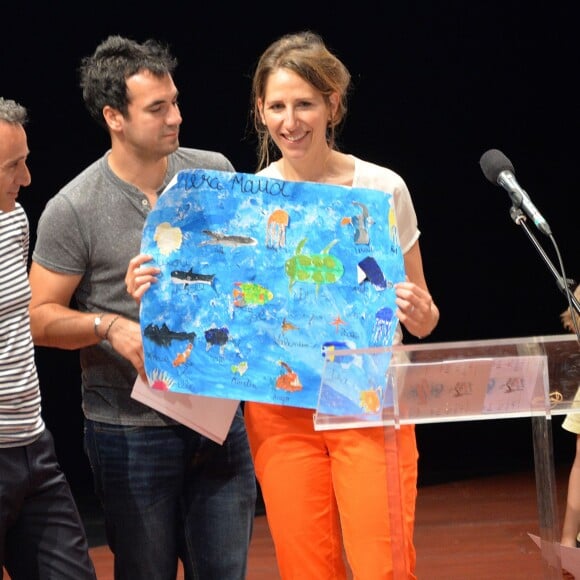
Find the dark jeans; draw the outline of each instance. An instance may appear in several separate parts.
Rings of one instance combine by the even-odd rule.
[[[182,560],[186,580],[244,580],[246,573],[248,552],[253,525],[256,497],[256,481],[242,413],[239,408],[224,444],[220,445],[184,426],[156,427],[137,427],[112,425],[86,420],[85,425],[85,444],[93,471],[96,492],[104,506],[108,543],[115,556],[115,580],[175,580],[178,558]]]
[[[68,483],[58,464],[51,434],[46,429],[39,439],[27,446],[0,449],[0,579],[3,564],[13,580],[94,580],[96,576],[89,555],[85,531]]]

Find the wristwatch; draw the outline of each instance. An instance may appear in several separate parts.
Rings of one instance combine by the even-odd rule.
[[[102,336],[99,333],[99,329],[102,322],[102,318],[100,317],[103,315],[97,315],[94,320],[94,332],[97,337],[101,340],[103,340]]]

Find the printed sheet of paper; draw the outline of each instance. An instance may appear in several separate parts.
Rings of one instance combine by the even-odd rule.
[[[483,412],[487,413],[527,411],[532,408],[532,401],[535,394],[541,395],[543,393],[536,388],[544,383],[539,383],[546,359],[542,356],[519,356],[517,357],[503,357],[494,359],[494,364],[491,371]]]
[[[446,361],[435,363],[415,363],[398,368],[401,372],[397,380],[400,417],[404,419],[410,419],[465,416],[481,414],[483,407],[493,359],[484,358]]]
[[[391,193],[316,183],[287,182],[248,174],[188,169],[177,174],[146,219],[141,250],[151,255],[162,271],[158,281],[144,295],[141,307],[141,321],[147,374],[151,388],[176,392],[316,408],[324,360],[336,349],[391,345],[397,326],[394,284],[405,279],[404,262],[399,242]],[[339,414],[360,407],[360,392],[331,392],[324,402],[325,411]]]
[[[561,567],[575,578],[580,580],[580,549],[559,545],[560,553],[560,557]],[[540,537],[529,532],[528,535],[537,546],[541,549],[541,541]]]
[[[228,399],[198,396],[194,396],[151,389],[139,376],[134,385],[131,396],[136,400],[160,412],[221,445],[227,436],[240,401]]]
[[[431,363],[415,363],[398,366],[394,365],[390,370],[391,378],[397,383],[400,418],[421,419],[444,417],[472,418],[492,414],[528,414],[536,405],[539,409],[543,403],[542,392],[542,373],[545,369],[546,361],[544,356],[508,356],[504,357],[457,360],[454,359]],[[535,395],[540,400],[534,401]]]

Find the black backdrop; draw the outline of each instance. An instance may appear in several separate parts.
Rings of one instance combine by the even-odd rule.
[[[341,138],[341,149],[392,168],[404,176],[411,190],[420,221],[422,252],[430,289],[441,309],[441,323],[429,341],[447,341],[504,338],[562,333],[558,316],[567,304],[554,279],[521,228],[510,220],[508,194],[485,179],[478,165],[481,154],[490,148],[499,148],[513,161],[518,179],[551,226],[569,276],[578,280],[580,265],[575,262],[575,213],[578,98],[577,79],[578,35],[574,27],[573,3],[483,2],[448,1],[357,2],[340,9],[334,2],[282,3],[239,2],[231,8],[220,2],[134,3],[121,0],[65,8],[59,3],[18,3],[0,8],[0,95],[16,99],[30,109],[29,141],[33,184],[19,198],[28,213],[33,231],[47,199],[108,147],[108,136],[91,121],[82,104],[77,75],[79,61],[109,34],[121,34],[141,40],[151,37],[168,42],[180,62],[176,75],[183,118],[181,144],[223,151],[241,172],[255,170],[255,143],[248,132],[250,73],[260,52],[280,34],[308,28],[319,32],[350,69],[354,80],[349,113]],[[422,482],[530,466],[533,461],[530,419],[520,419],[417,426]],[[44,398],[44,417],[55,436],[61,461],[74,487],[88,484],[88,465],[82,450],[82,421],[77,353],[39,348],[37,357]],[[558,416],[553,429],[557,460],[572,461],[574,436],[562,432]],[[550,258],[557,264],[552,244],[543,236],[542,241]]]

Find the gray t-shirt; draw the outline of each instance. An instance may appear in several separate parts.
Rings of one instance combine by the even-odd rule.
[[[146,196],[135,187],[119,179],[111,170],[107,162],[108,152],[70,182],[47,203],[38,223],[36,243],[32,257],[33,261],[54,272],[83,276],[74,294],[74,307],[83,312],[116,313],[133,320],[138,321],[138,305],[127,292],[124,279],[129,260],[139,253],[145,219],[151,208]],[[172,420],[131,398],[130,394],[137,375],[131,363],[118,355],[106,340],[99,344],[79,350],[82,376],[83,412],[88,419],[109,423],[146,426],[172,424]],[[199,168],[234,171],[232,164],[221,153],[185,148],[180,148],[169,156],[167,173],[160,194],[179,170]]]

